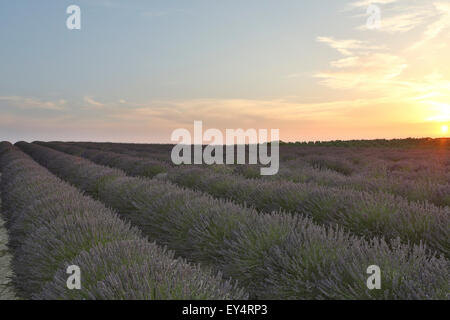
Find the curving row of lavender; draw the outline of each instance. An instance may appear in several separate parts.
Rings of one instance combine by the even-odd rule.
[[[198,192],[178,187],[166,181],[127,177],[120,171],[95,164],[90,161],[35,144],[19,143],[17,145],[54,173],[97,197],[106,204],[116,209],[152,239],[175,250],[176,254],[222,271],[226,277],[237,279],[254,298],[279,299],[448,299],[449,285],[447,275],[449,263],[445,258],[429,255],[423,246],[410,246],[402,244],[397,240],[389,244],[377,238],[366,240],[360,239],[336,227],[324,227],[314,224],[311,219],[301,216],[281,213],[261,214],[228,201],[219,200]],[[368,290],[366,268],[374,263],[382,269],[382,290]]]
[[[67,142],[66,144],[74,146],[79,146],[84,148],[119,153],[137,157],[143,157],[148,158],[155,159],[169,165],[172,165],[171,157],[170,156],[173,145],[163,144],[156,144],[149,148],[148,149],[148,145],[143,144],[125,143],[107,143],[85,142]]]
[[[4,210],[10,234],[10,247],[14,248],[13,266],[16,277],[14,282],[22,298],[41,299],[246,299],[246,294],[229,281],[223,281],[222,278],[180,259],[174,259],[174,254],[146,240],[139,230],[122,221],[117,214],[108,209],[102,204],[82,194],[75,188],[57,178],[35,162],[21,151],[8,143],[1,143],[0,148],[0,166],[3,172],[1,187]],[[79,266],[81,270],[81,290],[69,290],[66,283],[67,279],[66,268],[71,265]]]
[[[34,142],[37,144],[45,146],[67,153],[89,159],[99,164],[120,169],[126,172],[128,175],[135,176],[153,177],[160,173],[166,173],[170,168],[169,164],[153,159],[149,159],[138,157],[134,157],[118,153],[105,151],[101,151],[97,149],[93,149],[85,148],[70,144],[54,142],[50,143],[42,142]]]
[[[438,207],[429,203],[410,202],[403,198],[382,192],[372,193],[361,191],[349,190],[344,188],[319,186],[311,183],[296,183],[285,181],[272,181],[247,179],[239,175],[216,172],[196,167],[186,167],[182,166],[168,171],[168,179],[172,182],[182,186],[208,193],[218,198],[230,199],[240,204],[251,206],[262,212],[269,212],[281,210],[302,214],[312,217],[317,224],[337,224],[359,236],[374,237],[384,237],[389,240],[399,237],[405,243],[409,242],[417,244],[425,243],[431,249],[448,258],[450,254],[450,239],[447,234],[450,229],[450,207]],[[138,175],[147,176],[146,171],[153,171],[145,168],[147,161],[140,160],[142,165],[135,167],[140,159],[111,152],[103,152],[69,145],[52,143],[44,144],[61,151],[82,156],[100,164],[112,167],[118,167],[131,175]],[[109,159],[121,158],[120,165]]]

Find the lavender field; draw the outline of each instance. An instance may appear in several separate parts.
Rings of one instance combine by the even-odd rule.
[[[370,299],[450,299],[450,139],[407,139],[401,140],[342,141],[319,143],[280,143],[280,171],[274,176],[260,176],[260,165],[174,165],[171,160],[172,145],[77,142],[19,142],[14,145],[4,141],[0,144],[1,200],[0,241],[0,299],[236,299]],[[67,286],[67,266],[78,265],[83,274],[81,290],[70,290]],[[367,267],[377,265],[381,271],[381,288],[373,290],[367,286]]]

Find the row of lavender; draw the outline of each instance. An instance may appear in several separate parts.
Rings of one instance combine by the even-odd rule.
[[[117,153],[122,153],[127,154],[132,156],[150,158],[158,160],[167,164],[171,164],[171,151],[174,145],[166,144],[160,144],[148,145],[142,144],[120,143],[107,143],[85,142],[68,142],[67,144],[80,146],[80,147],[105,151],[109,151]]]
[[[9,247],[13,249],[13,267],[15,275],[15,285],[21,297],[36,299],[241,299],[247,296],[229,281],[223,281],[220,277],[180,259],[174,259],[174,254],[145,239],[139,230],[122,221],[117,214],[108,209],[102,204],[80,193],[77,189],[62,181],[40,166],[20,150],[7,143],[1,143],[0,148],[0,166],[3,173],[1,187],[4,212],[10,236]],[[73,265],[81,268],[81,290],[68,290],[66,269]]]
[[[174,250],[176,254],[223,272],[225,276],[235,278],[255,298],[280,299],[319,299],[323,298],[348,299],[448,299],[449,285],[447,275],[449,263],[445,258],[430,255],[423,246],[408,246],[394,240],[389,244],[380,239],[374,238],[369,241],[355,237],[339,228],[318,226],[306,217],[281,213],[263,214],[227,201],[215,199],[205,194],[178,187],[166,181],[128,177],[116,170],[95,164],[90,161],[35,144],[20,143],[17,145],[54,173],[93,195],[109,206],[114,208],[152,239]],[[383,290],[368,290],[366,269],[375,263],[382,269]]]
[[[375,192],[385,192],[404,197],[412,201],[426,201],[441,206],[450,206],[450,144],[445,140],[445,144],[440,147],[433,144],[429,147],[420,149],[362,148],[315,147],[295,146],[281,146],[280,151],[281,162],[280,171],[276,176],[263,176],[264,179],[286,180],[300,183],[311,182],[326,186],[343,187],[351,189]],[[153,158],[165,163],[170,163],[170,145],[113,144],[109,143],[70,143],[73,145],[125,154],[138,157]],[[248,166],[239,165],[234,168],[236,172],[250,178],[261,178],[259,167],[254,165]]]
[[[380,169],[379,173],[365,174],[356,174],[349,176],[343,175],[333,170],[327,169],[319,169],[306,163],[301,163],[298,161],[282,167],[277,175],[269,177],[259,175],[259,168],[252,166],[240,166],[236,167],[235,173],[239,173],[247,178],[252,178],[268,180],[280,180],[291,181],[297,183],[315,183],[319,185],[331,187],[340,187],[355,190],[373,192],[384,192],[403,197],[411,201],[422,202],[429,202],[439,206],[450,206],[450,182],[438,182],[445,176],[440,176],[439,179],[435,179],[431,176],[414,179],[410,177],[404,177],[388,171],[384,169]]]
[[[440,206],[450,206],[450,153],[448,147],[442,149],[406,150],[375,149],[365,150],[355,150],[348,148],[333,149],[329,148],[310,148],[309,152],[303,149],[292,151],[290,157],[286,156],[287,160],[282,162],[279,174],[273,177],[263,177],[267,179],[280,179],[298,182],[313,182],[327,186],[340,186],[357,190],[376,191],[382,191],[402,196],[412,201],[428,201]],[[247,177],[260,178],[258,167],[254,166],[237,166],[238,171]]]
[[[447,234],[450,229],[450,207],[440,207],[427,203],[410,202],[403,198],[382,192],[372,193],[336,187],[325,187],[310,183],[296,183],[285,181],[249,180],[239,175],[217,172],[200,168],[184,166],[168,170],[167,178],[172,182],[182,186],[208,193],[217,198],[230,199],[242,205],[248,205],[262,212],[270,212],[280,210],[310,216],[316,223],[332,225],[337,224],[359,236],[374,237],[384,237],[389,240],[399,238],[403,241],[418,244],[425,243],[434,251],[448,258],[450,254],[450,239]],[[130,175],[138,175],[152,177],[148,172],[156,172],[152,162],[138,158],[110,152],[106,152],[58,143],[40,143],[61,151],[85,157],[99,164],[120,168]]]

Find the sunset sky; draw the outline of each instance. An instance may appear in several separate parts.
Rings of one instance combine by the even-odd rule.
[[[202,120],[205,128],[252,128],[279,129],[281,141],[423,137],[448,137],[450,122],[450,0],[355,0],[351,1],[299,0],[75,0],[69,1],[1,0],[0,8],[0,140],[79,140],[125,142],[169,142],[173,129],[192,127],[194,120]],[[81,7],[81,30],[68,30],[66,9],[71,3]],[[376,4],[381,10],[381,24],[379,29],[367,28],[369,4]]]

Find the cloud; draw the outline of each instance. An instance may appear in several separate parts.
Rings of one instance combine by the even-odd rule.
[[[387,52],[386,47],[373,45],[368,42],[354,39],[339,40],[329,37],[318,37],[316,41],[328,44],[328,45],[347,57],[340,59],[329,62],[333,70],[319,72],[314,75],[317,78],[321,79],[320,83],[331,88],[340,89],[374,90],[386,85],[386,82],[400,75],[407,66],[406,61],[400,57]]]
[[[66,102],[65,100],[47,101],[43,101],[43,100],[31,97],[11,96],[0,96],[0,101],[1,101],[13,107],[21,109],[39,109],[55,111],[61,111],[65,109]]]
[[[428,25],[423,33],[422,38],[411,46],[410,49],[414,50],[422,46],[428,42],[434,39],[444,31],[450,28],[450,3],[442,3],[438,2],[433,4],[439,18],[432,23]]]
[[[120,123],[129,122],[137,125],[147,123],[165,123],[175,127],[191,125],[194,120],[201,120],[212,126],[233,128],[238,127],[256,127],[272,125],[278,123],[289,123],[294,124],[299,121],[323,122],[334,121],[352,110],[395,101],[398,97],[389,97],[358,99],[338,100],[329,102],[303,103],[299,97],[292,97],[283,99],[260,100],[254,99],[200,99],[153,101],[133,108],[109,110],[110,118]]]
[[[316,38],[316,41],[328,44],[332,48],[336,49],[339,52],[344,55],[353,55],[354,52],[358,50],[368,51],[373,50],[380,50],[384,48],[384,46],[373,46],[369,45],[366,41],[356,40],[355,39],[337,40],[331,37],[325,37],[321,36]]]
[[[323,85],[333,89],[345,89],[356,96],[360,93],[376,92],[380,95],[386,95],[396,91],[403,100],[416,101],[417,97],[446,97],[448,102],[450,91],[447,83],[441,79],[437,79],[435,74],[431,80],[426,78],[425,70],[429,71],[428,61],[441,61],[437,53],[446,51],[438,49],[446,45],[446,41],[430,44],[418,57],[417,53],[411,54],[409,50],[418,48],[438,37],[444,35],[444,31],[450,28],[450,3],[417,1],[358,1],[352,3],[353,9],[371,4],[395,4],[384,11],[379,31],[393,34],[406,32],[421,26],[421,38],[419,32],[419,40],[411,45],[411,37],[402,38],[410,43],[406,43],[406,50],[397,49],[394,53],[387,45],[379,46],[374,37],[371,43],[356,39],[337,40],[331,37],[318,37],[317,41],[327,44],[342,54],[343,58],[330,61],[330,69],[317,72],[313,75]],[[365,29],[364,25],[357,29]],[[437,101],[441,106],[443,101]],[[433,104],[427,104],[428,108]],[[391,15],[386,17],[386,13]],[[426,104],[423,100],[421,103]]]
[[[371,30],[390,33],[402,33],[410,31],[421,25],[425,23],[426,20],[432,16],[432,12],[428,9],[424,8],[421,9],[417,8],[407,8],[407,12],[403,12],[389,17],[383,16],[380,22],[381,24],[380,28],[370,29]],[[357,28],[359,30],[368,30],[366,23]]]
[[[450,104],[446,103],[439,102],[433,101],[426,101],[430,106],[434,114],[426,119],[428,121],[449,122],[450,122]]]
[[[419,91],[416,100],[409,100],[410,96],[403,94],[414,87],[420,88],[420,82],[403,83],[404,92],[392,92],[372,98],[344,99],[325,102],[307,103],[300,97],[290,97],[264,100],[252,99],[201,99],[179,100],[157,100],[144,103],[106,104],[96,111],[96,116],[92,116],[92,111],[75,114],[57,114],[40,118],[0,112],[0,135],[4,130],[8,139],[49,140],[68,140],[158,142],[170,142],[170,136],[173,130],[179,128],[192,129],[193,120],[202,120],[205,128],[217,128],[221,130],[228,128],[281,129],[280,133],[283,140],[339,139],[379,137],[379,127],[383,126],[390,134],[397,129],[399,135],[408,136],[415,132],[411,124],[424,119],[438,119],[440,114],[436,108],[420,115],[426,101],[438,101],[437,96],[419,97]],[[437,74],[430,77],[430,84],[438,78]],[[21,133],[15,137],[11,132]]]
[[[367,92],[374,92],[376,97],[385,97],[381,100],[376,98],[358,99],[360,105],[371,105],[373,109],[365,108],[364,113],[365,118],[374,119],[378,113],[396,119],[403,117],[406,122],[423,122],[449,121],[450,108],[448,102],[450,95],[450,81],[446,79],[444,75],[438,72],[426,74],[415,64],[409,73],[404,72],[409,66],[409,59],[416,63],[421,60],[414,59],[414,55],[398,55],[391,53],[389,49],[381,50],[360,50],[375,47],[357,40],[340,41],[329,38],[321,38],[321,40],[342,53],[345,57],[330,62],[331,70],[316,73],[315,77],[319,79],[321,84],[334,89],[347,90],[358,97],[358,91],[367,97]],[[437,25],[442,26],[442,19],[438,19]],[[432,130],[432,124],[427,130]],[[435,28],[428,28],[428,30],[435,30]],[[353,115],[356,122],[357,115]],[[406,117],[412,117],[407,121]]]
[[[88,96],[85,96],[83,100],[90,105],[95,107],[97,108],[101,108],[105,106],[103,103],[99,102]]]
[[[408,65],[403,58],[391,54],[383,53],[375,53],[349,57],[334,61],[329,64],[339,70],[332,70],[315,74],[315,77],[321,79],[322,84],[335,89],[354,89],[368,91],[386,87],[390,80],[400,75]]]

